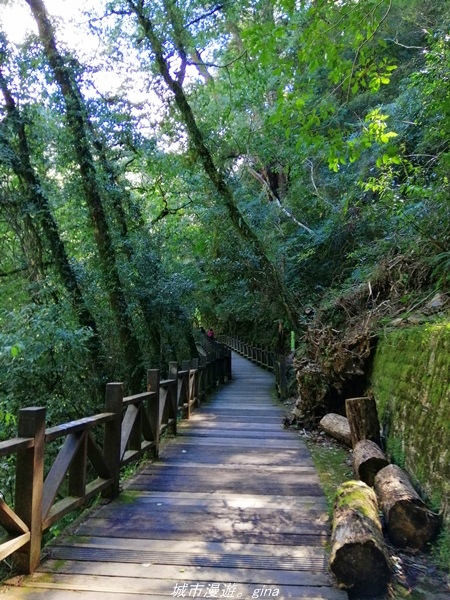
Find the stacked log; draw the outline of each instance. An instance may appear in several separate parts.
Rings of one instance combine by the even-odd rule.
[[[398,547],[420,550],[436,537],[440,526],[440,516],[428,509],[411,483],[407,474],[397,466],[390,464],[380,447],[380,429],[375,402],[371,397],[346,399],[347,419],[332,413],[325,416],[319,426],[328,434],[353,448],[353,465],[355,474],[361,481],[348,481],[339,488],[334,505],[332,543],[330,565],[340,587],[347,589],[351,597],[373,596],[383,593],[391,577],[391,566],[378,513],[378,501],[383,512],[388,536],[393,544]]]
[[[359,398],[351,398],[346,400],[346,413],[351,433],[352,447],[355,447],[358,441],[365,439],[371,440],[379,446],[381,445],[380,434],[380,426],[377,411],[375,399],[367,397],[361,397]]]
[[[421,550],[436,537],[440,526],[440,516],[429,509],[422,500],[414,488],[407,474],[399,467],[395,465],[388,465],[377,473],[374,483],[376,492],[385,518],[387,533],[392,543],[397,547]]]
[[[353,450],[353,467],[355,475],[361,480],[371,487],[374,485],[374,480],[377,473],[389,464],[389,462],[379,446],[371,440],[364,439],[357,442]]]
[[[350,429],[347,418],[334,413],[329,413],[322,418],[319,424],[319,426],[324,432],[346,445],[350,447],[352,446]]]
[[[391,576],[391,566],[388,554],[385,548],[381,524],[379,519],[377,499],[373,490],[362,481],[347,481],[337,491],[334,509],[330,567],[339,585],[359,597],[383,593]]]

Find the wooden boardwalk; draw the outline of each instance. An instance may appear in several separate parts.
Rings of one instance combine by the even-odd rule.
[[[58,538],[46,551],[47,557],[35,574],[14,581],[20,587],[2,586],[0,598],[19,600],[125,600],[181,598],[288,598],[344,600],[348,594],[333,588],[327,570],[326,544],[329,532],[325,500],[308,451],[297,433],[282,428],[282,411],[272,400],[273,377],[241,357],[233,355],[233,381],[217,391],[211,400],[194,413],[189,421],[180,424],[178,436],[162,445],[160,460],[147,465],[118,498],[94,512],[78,528],[75,535]]]

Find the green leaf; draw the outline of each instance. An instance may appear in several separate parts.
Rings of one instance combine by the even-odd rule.
[[[12,357],[15,358],[23,351],[19,345],[15,345],[11,347],[10,352]]]

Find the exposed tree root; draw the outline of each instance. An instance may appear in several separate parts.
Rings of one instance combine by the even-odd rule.
[[[376,274],[372,279],[341,294],[317,311],[312,322],[306,331],[303,345],[294,362],[298,387],[298,398],[293,413],[299,425],[314,425],[327,411],[340,412],[346,397],[368,394],[367,376],[379,333],[383,328],[415,324],[432,314],[445,310],[448,305],[448,298],[431,287],[429,267],[414,256],[401,255],[390,258],[381,263]]]

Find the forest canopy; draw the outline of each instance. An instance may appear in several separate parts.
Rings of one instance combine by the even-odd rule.
[[[254,0],[213,2],[162,0],[86,1],[66,18],[69,3],[61,2],[58,16],[41,0],[0,0],[0,417],[8,427],[18,407],[47,402],[54,422],[80,416],[101,404],[106,380],[124,380],[129,391],[141,390],[146,370],[195,353],[194,332],[202,325],[282,349],[291,330],[304,342],[312,322],[319,317],[337,329],[336,308],[343,296],[376,308],[394,291],[397,309],[417,302],[417,294],[447,290],[450,261],[449,197],[450,57],[450,2],[414,0]],[[33,26],[18,39],[7,26],[14,14],[26,14]]]

